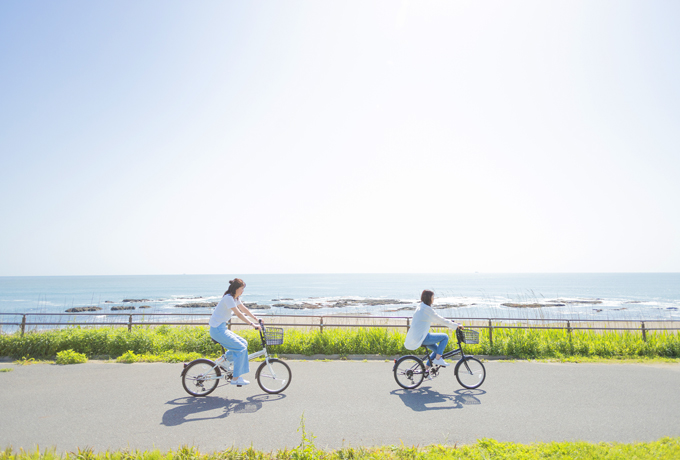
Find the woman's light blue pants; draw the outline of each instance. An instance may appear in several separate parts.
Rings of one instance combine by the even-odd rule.
[[[433,361],[436,355],[442,355],[448,343],[449,339],[448,335],[444,333],[428,333],[421,344],[434,352],[430,356]]]
[[[210,336],[224,347],[227,351],[225,354],[226,359],[234,363],[233,377],[236,378],[249,372],[248,347],[247,341],[233,332],[227,329],[226,323],[224,322],[216,327],[210,327]]]

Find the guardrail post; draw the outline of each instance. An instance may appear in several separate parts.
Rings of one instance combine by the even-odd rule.
[[[26,319],[26,315],[23,315],[22,319],[21,328],[21,335],[23,336],[25,332]]]
[[[406,318],[406,326],[407,334],[410,328],[410,318]]]
[[[646,341],[646,332],[645,325],[644,321],[642,322],[641,323],[641,328],[643,341],[647,342]]]
[[[229,330],[231,330],[232,326],[232,325],[231,318],[227,324],[228,331]]]
[[[323,317],[320,317],[320,333],[323,333],[324,325],[323,321]]]
[[[129,318],[128,327],[128,331],[131,332],[132,324],[132,315],[130,315]]]
[[[570,321],[567,321],[567,329],[569,342],[571,351],[573,352],[572,334],[572,330],[570,325]]]
[[[492,322],[489,318],[489,338],[490,346],[493,346],[493,329]]]

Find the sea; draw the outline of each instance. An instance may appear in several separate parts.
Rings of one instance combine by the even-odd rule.
[[[232,278],[239,277],[248,284],[241,300],[254,307],[257,315],[352,315],[408,317],[419,302],[421,292],[427,288],[435,292],[435,306],[442,316],[463,320],[474,318],[509,319],[648,320],[680,320],[680,273],[576,273],[554,274],[474,274],[268,274],[236,275],[167,275],[0,277],[0,332],[12,332],[24,313],[40,314],[40,321],[73,321],[65,313],[70,309],[80,307],[94,307],[98,310],[88,316],[94,321],[105,318],[107,313],[146,314],[149,321],[183,320],[186,314],[211,314],[211,304],[220,300]]]

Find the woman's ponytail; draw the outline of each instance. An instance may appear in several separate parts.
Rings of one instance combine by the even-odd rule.
[[[229,294],[233,296],[235,296],[236,291],[240,288],[246,286],[245,282],[241,279],[237,278],[234,279],[229,281],[230,286],[229,287],[227,291],[225,291],[224,295],[228,295]]]

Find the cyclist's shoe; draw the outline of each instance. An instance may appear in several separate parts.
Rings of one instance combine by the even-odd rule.
[[[433,364],[443,367],[445,367],[449,366],[449,363],[446,363],[443,358],[441,358],[433,360]]]
[[[232,362],[226,359],[223,355],[214,362],[219,365],[221,369],[227,372],[229,371],[232,364]]]
[[[242,378],[244,377],[240,376],[238,379],[230,381],[231,385],[236,385],[240,386],[244,385],[248,385],[250,382]]]

